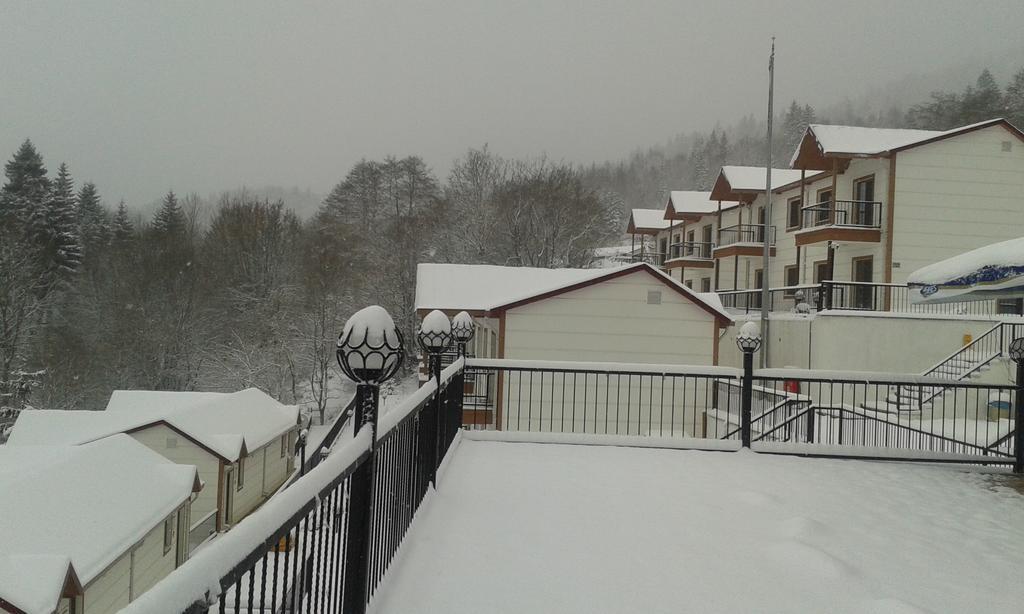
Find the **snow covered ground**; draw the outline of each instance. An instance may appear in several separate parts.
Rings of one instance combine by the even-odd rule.
[[[370,610],[375,613],[435,613],[812,612],[857,613],[1020,612],[1023,594],[1018,577],[1024,565],[1024,499],[1013,477],[936,466],[782,457],[755,454],[463,440],[439,481],[439,491],[425,504]]]

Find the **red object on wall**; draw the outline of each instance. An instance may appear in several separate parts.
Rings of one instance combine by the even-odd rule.
[[[799,394],[799,382],[795,380],[784,380],[784,392],[789,393],[795,394]]]

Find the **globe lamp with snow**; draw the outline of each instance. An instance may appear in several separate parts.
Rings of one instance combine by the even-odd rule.
[[[474,336],[475,330],[474,322],[472,317],[467,311],[461,311],[452,319],[451,328],[452,334],[458,349],[459,356],[465,357],[467,344],[471,341]]]
[[[405,350],[401,333],[386,310],[379,306],[369,306],[355,313],[347,321],[337,343],[337,361],[343,373],[357,385],[357,400],[355,410],[356,434],[365,424],[371,424],[376,432],[380,385],[395,376],[405,359]]]

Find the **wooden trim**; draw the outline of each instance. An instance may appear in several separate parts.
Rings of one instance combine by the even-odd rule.
[[[478,309],[466,309],[455,307],[453,308],[418,308],[416,311],[416,315],[421,319],[431,312],[437,310],[441,311],[450,318],[459,313],[465,311],[474,318],[479,318],[486,317],[486,310]]]
[[[501,421],[503,413],[502,409],[503,397],[504,371],[499,369],[497,377],[495,400],[495,428],[499,431],[503,430]],[[506,312],[502,311],[499,315],[498,356],[499,360],[505,358],[506,317]]]
[[[1023,132],[1005,119],[1000,118],[949,131],[942,134],[925,140],[894,148],[886,152],[892,154],[965,134],[995,126],[1001,126],[1024,143],[1024,132]]]
[[[789,232],[800,229],[802,226],[802,220],[803,214],[802,207],[804,206],[803,201],[803,194],[788,198],[786,201],[786,231]],[[790,226],[790,209],[794,202],[798,204],[798,209],[797,224]]]
[[[860,256],[851,258],[851,272],[850,281],[863,281],[855,279],[856,267],[859,262],[870,261],[872,265],[872,278],[874,277],[873,272],[873,265],[874,255],[868,255],[864,256]]]
[[[835,224],[835,204],[837,197],[838,159],[833,158],[832,162],[833,166],[832,173],[832,201],[829,210],[829,224]]]
[[[712,364],[716,366],[719,364],[720,346],[720,336],[721,328],[716,320],[713,324],[713,360]]]
[[[690,259],[693,257],[683,257],[670,260],[666,260],[663,266],[666,269],[670,270],[678,268],[697,268],[701,269],[706,268],[714,268],[714,259]]]
[[[609,280],[643,271],[651,275],[660,282],[716,318],[726,322],[731,321],[727,315],[723,314],[667,275],[658,271],[646,263],[642,263],[616,270],[610,273],[545,292],[520,300],[497,306],[488,311],[489,316],[500,312],[504,318],[504,313],[508,310],[557,296],[565,293],[595,285]]]
[[[131,434],[155,426],[161,425],[165,426],[206,451],[217,458],[226,461],[230,460],[207,446],[192,436],[186,433],[164,419],[160,419],[152,422],[134,427],[123,431],[126,434]],[[239,458],[243,457],[246,453],[245,444],[243,442]]]
[[[0,608],[7,612],[11,614],[27,614],[25,610],[23,610],[6,600],[0,597]]]
[[[797,246],[809,245],[826,241],[848,242],[881,243],[881,229],[828,226],[817,229],[807,231],[795,236],[795,242]]]
[[[791,265],[787,265],[783,267],[783,281],[782,286],[799,285],[799,264],[793,264]],[[790,284],[788,278],[788,272],[791,270],[797,270],[797,284]],[[795,295],[795,290],[790,292],[783,292],[784,297],[791,297]],[[797,249],[799,250],[799,246]]]
[[[223,502],[224,482],[224,468],[225,462],[222,458],[218,465],[217,502],[217,512],[215,524],[217,532],[222,532],[226,520]]]
[[[763,256],[763,247],[756,245],[731,245],[714,249],[713,257],[719,259],[734,256],[752,256],[756,257]],[[776,247],[770,247],[770,257],[776,256]]]
[[[884,265],[883,278],[885,283],[892,283],[894,235],[894,212],[896,169],[896,156],[894,152],[889,159],[889,173],[887,189],[886,217],[885,230]],[[891,308],[892,293],[891,289],[886,288],[886,311]]]
[[[823,260],[812,261],[812,266],[811,277],[812,283],[816,284],[825,280],[822,278],[818,278],[817,273],[818,270],[821,265],[825,265],[827,267],[829,263],[828,258]]]

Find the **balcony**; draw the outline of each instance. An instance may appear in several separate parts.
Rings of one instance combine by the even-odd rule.
[[[761,224],[737,224],[722,228],[719,232],[719,245],[713,249],[713,258],[720,258],[734,256],[762,256],[766,230],[765,226]],[[767,227],[771,255],[775,256],[776,226]]]
[[[882,203],[878,201],[844,200],[835,200],[808,205],[802,208],[802,229],[796,235],[797,246],[829,241],[860,242],[876,243],[881,241],[882,213]]]
[[[670,245],[668,257],[664,263],[666,269],[683,267],[700,268],[714,268],[713,253],[716,245],[711,242],[684,241]]]

